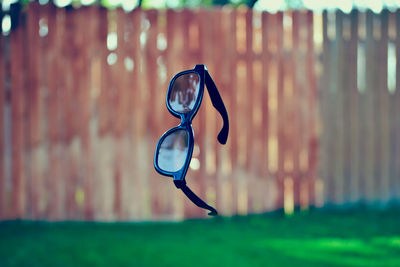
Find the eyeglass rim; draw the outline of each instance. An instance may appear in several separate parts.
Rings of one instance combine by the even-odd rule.
[[[162,175],[172,177],[176,180],[184,180],[185,178],[185,174],[186,174],[191,161],[194,147],[194,136],[193,129],[191,125],[179,125],[177,126],[172,128],[167,131],[162,135],[157,144],[156,151],[154,159],[154,165],[157,172]],[[174,172],[170,172],[165,170],[161,168],[158,164],[159,151],[162,143],[163,143],[164,139],[174,132],[180,130],[184,130],[187,132],[188,136],[188,153],[187,153],[185,161],[181,169],[178,170]]]
[[[172,115],[176,117],[181,119],[183,124],[184,123],[191,122],[197,113],[200,108],[202,100],[204,95],[205,77],[205,66],[201,64],[197,65],[196,65],[194,69],[188,70],[183,71],[176,74],[171,80],[169,84],[167,93],[166,98],[166,104],[167,108]],[[199,92],[197,97],[196,102],[192,110],[184,113],[181,113],[174,110],[171,106],[169,102],[169,99],[172,92],[172,88],[174,83],[177,78],[185,74],[189,74],[190,73],[196,73],[199,77],[200,78],[199,85]]]

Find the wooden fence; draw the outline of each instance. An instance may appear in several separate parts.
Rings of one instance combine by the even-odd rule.
[[[361,202],[368,204],[386,205],[400,200],[400,67],[398,58],[400,54],[400,12],[391,12],[384,10],[381,14],[377,15],[371,12],[363,13],[354,12],[350,15],[338,14],[325,14],[323,18],[324,32],[323,53],[322,60],[323,72],[319,81],[320,95],[319,99],[323,124],[320,139],[321,148],[320,167],[320,176],[324,177],[325,197],[325,203],[347,205]]]
[[[398,87],[399,68],[396,59],[400,46],[398,29],[400,14],[385,11],[378,15],[354,12],[349,15],[338,13],[289,12],[272,14],[244,9],[223,8],[210,10],[137,10],[127,13],[120,9],[110,10],[94,7],[60,9],[53,6],[32,3],[22,10],[14,5],[10,13],[12,27],[11,31],[0,36],[0,219],[93,220],[153,220],[205,216],[205,212],[197,208],[174,187],[171,179],[158,175],[153,168],[154,149],[161,134],[179,123],[166,109],[165,97],[169,79],[177,72],[191,68],[197,63],[205,63],[218,86],[227,107],[231,124],[231,132],[226,146],[219,145],[216,136],[222,124],[207,95],[194,122],[196,146],[187,179],[192,188],[224,215],[254,213],[282,209],[289,213],[295,210],[334,204],[389,202],[400,199],[400,117],[400,91]]]

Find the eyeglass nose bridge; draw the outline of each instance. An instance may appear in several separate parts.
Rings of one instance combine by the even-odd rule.
[[[182,114],[180,117],[181,121],[179,125],[180,127],[191,128],[192,130],[192,122],[193,116],[190,116],[190,114]]]

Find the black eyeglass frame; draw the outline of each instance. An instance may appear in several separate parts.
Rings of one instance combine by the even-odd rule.
[[[174,116],[181,119],[181,123],[177,126],[164,133],[158,142],[155,153],[154,162],[154,166],[157,172],[162,175],[172,177],[176,187],[181,189],[190,200],[199,207],[210,210],[209,215],[218,215],[217,211],[202,200],[191,191],[186,185],[185,177],[191,161],[194,147],[194,133],[192,125],[192,121],[199,109],[204,95],[204,86],[206,85],[213,105],[221,115],[223,120],[223,126],[217,138],[222,145],[226,143],[229,131],[229,121],[227,112],[217,88],[208,71],[205,65],[201,64],[197,64],[194,69],[180,72],[175,75],[170,81],[166,98],[166,105],[170,113]],[[158,156],[160,147],[166,137],[178,130],[185,130],[188,135],[188,151],[184,165],[180,170],[173,172],[165,171],[158,166]],[[176,112],[170,105],[169,100],[175,80],[182,75],[193,73],[199,75],[199,91],[193,109],[185,113]]]

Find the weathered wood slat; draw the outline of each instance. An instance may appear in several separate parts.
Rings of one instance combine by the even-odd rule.
[[[382,24],[381,16],[376,14],[371,14],[371,27],[370,44],[373,48],[373,52],[370,59],[371,61],[367,63],[367,72],[369,68],[371,76],[369,82],[371,92],[371,102],[369,103],[371,112],[370,120],[373,132],[372,147],[371,147],[373,155],[373,163],[371,167],[372,174],[370,187],[369,191],[371,195],[371,204],[377,204],[380,202],[379,195],[379,191],[381,190],[382,172],[382,167],[383,159],[381,158],[382,148],[381,116],[382,110],[380,101],[383,89],[380,85],[381,81],[381,73],[387,74],[385,66],[379,71],[376,70],[377,63],[380,61],[380,55],[382,51],[380,48],[381,38],[382,40],[382,34],[380,25]],[[368,63],[373,64],[368,67]],[[367,18],[367,24],[368,22],[368,16]]]
[[[321,138],[320,136],[321,144],[319,147],[320,160],[320,164],[318,170],[322,182],[325,189],[323,195],[323,202],[325,203],[328,201],[329,197],[328,191],[330,179],[329,180],[330,175],[329,150],[329,144],[328,142],[330,134],[329,124],[323,123],[324,121],[328,121],[329,91],[327,84],[329,77],[330,72],[329,70],[330,66],[328,63],[330,59],[330,54],[327,52],[330,47],[329,45],[328,36],[327,29],[328,31],[328,23],[327,12],[324,10],[322,19],[323,35],[323,49],[324,53],[322,55],[322,68],[323,70],[318,85],[321,91],[320,96],[319,106],[321,115]]]
[[[272,191],[268,183],[270,183],[272,180],[268,166],[269,166],[269,141],[270,137],[269,133],[270,127],[270,122],[269,118],[270,114],[269,103],[269,84],[265,78],[269,76],[270,56],[268,52],[268,37],[266,37],[270,34],[270,30],[268,27],[271,16],[266,12],[262,12],[261,17],[261,24],[262,46],[262,56],[261,60],[262,68],[262,73],[261,77],[262,83],[261,88],[262,92],[261,99],[261,110],[262,114],[261,127],[261,135],[260,139],[262,150],[262,157],[259,168],[261,169],[260,175],[263,180],[261,187],[261,192],[263,204],[262,207],[263,210],[267,210],[271,209],[271,201],[270,192]]]
[[[113,17],[116,27],[115,31],[117,43],[117,47],[115,51],[116,61],[111,67],[112,90],[114,91],[112,104],[110,106],[114,108],[113,127],[113,138],[115,141],[115,150],[113,168],[114,191],[113,210],[114,215],[120,220],[124,219],[123,213],[124,207],[123,200],[125,197],[126,192],[123,187],[127,175],[125,159],[124,155],[127,144],[125,142],[124,134],[127,128],[128,108],[128,102],[129,98],[127,94],[128,87],[126,86],[125,81],[127,77],[124,62],[126,57],[125,44],[125,16],[124,11],[119,7],[115,12]]]
[[[226,145],[222,146],[216,139],[217,135],[222,127],[222,121],[219,115],[213,107],[209,103],[209,110],[211,110],[210,120],[209,127],[209,139],[207,148],[209,153],[211,153],[211,157],[206,163],[207,174],[210,178],[207,187],[207,202],[212,203],[219,212],[223,211],[223,202],[222,195],[223,179],[221,174],[222,168],[221,153],[226,150]],[[224,44],[225,40],[223,30],[223,10],[218,9],[213,11],[212,15],[213,19],[211,22],[214,25],[211,38],[212,40],[221,39],[220,43],[212,48],[213,52],[211,56],[215,61],[210,72],[218,88],[222,98],[225,100],[226,95],[225,93],[227,88],[224,88],[223,74],[225,71],[224,52]]]
[[[400,136],[400,116],[397,114],[400,114],[400,59],[399,61],[400,55],[400,10],[397,10],[395,14],[395,22],[396,27],[395,31],[396,35],[395,41],[396,53],[396,83],[395,92],[391,99],[392,115],[392,119],[391,123],[392,127],[392,134],[391,138],[394,142],[392,153],[391,159],[392,158],[391,164],[392,168],[391,182],[392,188],[392,199],[397,201],[400,197],[400,179],[398,179],[400,176],[400,139],[397,137]]]
[[[342,123],[343,127],[343,162],[342,160],[343,166],[343,196],[342,198],[344,203],[350,203],[350,198],[351,194],[350,190],[353,177],[351,177],[351,164],[352,160],[351,155],[351,114],[351,108],[354,104],[351,97],[352,91],[357,89],[351,87],[351,83],[354,79],[353,77],[356,72],[346,72],[342,73],[343,77],[342,88],[341,88],[343,96],[342,98],[343,104],[343,119]],[[350,18],[347,16],[342,16],[342,29],[341,33],[342,36],[343,59],[342,63],[350,67],[350,66],[356,62],[352,56],[357,51],[351,50],[350,35]]]
[[[290,98],[291,114],[290,119],[292,126],[289,137],[292,141],[291,158],[291,170],[293,182],[293,206],[296,210],[300,208],[302,191],[307,194],[307,189],[301,190],[303,181],[302,173],[300,169],[300,154],[301,152],[308,134],[308,126],[304,127],[305,122],[307,122],[307,109],[302,106],[308,102],[302,99],[308,99],[308,93],[304,89],[304,84],[302,80],[304,76],[304,69],[300,68],[302,59],[303,47],[304,47],[301,30],[305,31],[307,28],[304,22],[304,14],[294,10],[291,15],[292,23],[291,27],[292,29],[291,37],[292,45],[292,49],[289,61],[292,67],[290,70],[291,90],[292,90]],[[298,134],[298,139],[293,137]]]
[[[378,44],[379,50],[378,59],[377,57],[378,66],[381,66],[379,73],[379,84],[378,86],[379,90],[380,118],[378,118],[379,123],[378,129],[380,129],[380,154],[378,154],[381,159],[379,169],[380,167],[380,173],[378,197],[380,200],[380,204],[387,205],[390,198],[390,191],[389,172],[390,166],[389,162],[390,152],[390,115],[389,113],[390,109],[389,100],[390,96],[388,86],[388,46],[388,10],[383,10],[380,16],[380,26],[381,37]]]
[[[230,120],[236,122],[236,125],[232,125],[230,129],[231,158],[231,177],[228,179],[232,179],[232,189],[227,191],[231,191],[232,198],[229,213],[232,214],[236,214],[238,211],[238,197],[239,195],[237,171],[239,150],[238,145],[238,137],[239,133],[238,130],[239,126],[237,121],[238,117],[238,107],[236,99],[238,85],[237,70],[237,41],[236,43],[237,27],[236,22],[237,16],[237,12],[234,8],[229,14],[228,18],[229,22],[227,31],[229,34],[228,38],[230,45],[230,53],[228,61],[229,63],[229,82],[230,93],[228,99],[228,103],[230,103]]]
[[[326,203],[333,204],[337,203],[337,196],[338,192],[336,174],[340,174],[340,165],[339,163],[341,155],[339,155],[337,150],[338,146],[337,138],[339,129],[337,127],[338,122],[336,105],[337,99],[337,82],[336,82],[339,69],[338,68],[338,43],[336,29],[336,14],[325,12],[324,15],[324,35],[324,58],[325,58],[323,71],[326,73],[323,83],[324,89],[326,96],[326,102],[324,102],[325,115],[323,121],[323,131],[326,136],[326,148],[324,152],[325,160],[326,160],[324,168],[326,169],[325,185],[326,189]]]
[[[218,86],[228,112],[231,123],[235,114],[232,107],[235,106],[234,95],[236,76],[232,76],[235,71],[236,53],[234,52],[236,49],[236,43],[234,42],[235,34],[234,14],[232,9],[223,9],[221,12],[221,32],[220,39],[222,43],[220,45],[222,60],[217,62],[222,65],[222,69],[216,68],[217,73],[213,77],[218,75],[219,72],[221,76],[221,82]],[[230,123],[230,130],[227,144],[222,147],[217,141],[216,145],[220,147],[221,165],[219,166],[219,183],[220,189],[217,193],[217,204],[222,203],[218,207],[219,212],[225,215],[231,215],[237,208],[237,204],[235,201],[237,195],[236,186],[236,181],[232,170],[233,166],[233,162],[236,158],[234,152],[234,146],[236,146],[234,136],[236,133],[236,126]],[[218,202],[218,198],[222,199]]]
[[[267,85],[268,91],[268,135],[268,148],[267,152],[269,161],[267,162],[270,175],[267,185],[269,189],[268,193],[271,195],[271,199],[267,203],[270,209],[276,209],[277,205],[277,198],[280,197],[277,177],[278,173],[279,167],[278,127],[278,68],[277,57],[272,56],[277,54],[278,45],[277,20],[277,15],[268,14],[267,20],[265,26],[267,34],[265,41],[264,53],[268,55],[268,81]]]
[[[63,96],[63,86],[64,76],[58,77],[61,68],[62,48],[63,24],[64,15],[63,11],[50,4],[47,10],[48,33],[47,40],[48,49],[46,55],[46,63],[48,67],[48,73],[46,79],[46,83],[48,94],[46,105],[47,107],[47,121],[48,127],[47,132],[47,136],[49,144],[48,151],[48,176],[51,182],[49,184],[49,196],[48,217],[52,220],[61,219],[62,215],[61,205],[63,205],[64,179],[63,181],[64,174],[61,161],[63,149],[61,145],[62,136]]]
[[[6,100],[5,74],[5,70],[4,43],[5,39],[2,32],[2,27],[0,30],[0,128],[3,130],[0,130],[0,220],[3,220],[7,218],[6,213],[7,206],[5,182],[6,182],[5,177],[5,132],[4,130],[6,126],[5,124]],[[4,14],[0,5],[0,21],[2,21]]]
[[[42,110],[41,87],[40,80],[42,68],[40,64],[42,57],[41,53],[39,29],[40,7],[38,3],[31,4],[27,13],[27,22],[26,37],[29,44],[27,54],[27,93],[29,101],[27,101],[27,125],[28,129],[27,144],[27,165],[28,163],[27,183],[29,195],[27,199],[27,206],[29,206],[31,210],[31,218],[36,219],[40,218],[40,210],[39,203],[44,193],[43,182],[44,175],[43,171],[43,167],[41,160],[42,155],[40,153],[42,149],[41,145],[42,135],[42,119],[41,121]]]
[[[253,119],[253,110],[255,103],[253,98],[255,89],[254,87],[253,74],[253,40],[252,27],[253,29],[253,11],[247,8],[243,13],[243,17],[245,24],[244,30],[245,32],[245,58],[243,63],[246,69],[245,80],[242,84],[242,88],[238,89],[244,91],[243,95],[245,95],[243,108],[241,112],[244,118],[242,126],[248,124],[248,127],[242,127],[241,131],[241,135],[245,135],[244,142],[245,140],[245,149],[241,152],[245,154],[245,160],[244,169],[248,171],[247,177],[243,183],[244,190],[247,200],[247,205],[245,213],[254,213],[253,209],[256,201],[256,191],[251,189],[256,188],[256,179],[255,174],[251,167],[253,161],[255,156],[253,146],[257,132],[257,130],[254,126]],[[242,180],[245,177],[241,177]]]
[[[335,153],[334,174],[335,185],[334,190],[335,190],[333,203],[341,205],[344,204],[344,197],[345,180],[346,178],[344,173],[345,149],[344,142],[345,144],[345,130],[347,130],[344,123],[345,119],[348,115],[344,113],[344,101],[346,94],[345,90],[348,91],[348,84],[347,72],[345,68],[345,54],[346,48],[343,33],[343,26],[344,14],[340,11],[336,11],[336,39],[337,45],[333,51],[337,54],[332,56],[337,57],[337,63],[335,72],[335,76],[332,77],[331,83],[334,102],[336,109],[334,113],[335,118],[332,122],[334,126],[334,131],[336,138],[331,140],[333,144]]]
[[[11,170],[12,186],[12,200],[11,217],[13,219],[26,217],[26,211],[25,200],[27,196],[26,187],[26,170],[24,165],[25,159],[26,161],[24,147],[26,138],[24,134],[26,131],[25,117],[26,113],[26,93],[24,89],[24,86],[26,74],[24,64],[24,52],[23,39],[24,25],[21,18],[20,5],[16,4],[11,6],[11,15],[12,31],[10,34],[10,68],[11,98],[12,133],[12,166]]]
[[[146,102],[149,103],[144,111],[146,115],[148,127],[147,128],[148,148],[148,161],[151,162],[156,144],[157,134],[160,130],[161,126],[160,126],[156,116],[151,115],[161,107],[157,94],[166,92],[166,88],[159,88],[158,77],[154,74],[158,69],[157,62],[158,54],[157,45],[158,23],[158,12],[155,10],[150,10],[146,12],[146,18],[148,21],[150,26],[148,30],[146,44],[144,48],[145,54],[145,71],[147,78],[147,82]],[[160,177],[157,173],[152,170],[150,170],[149,176],[150,180],[152,211],[153,218],[160,218],[166,215],[168,207],[165,203],[163,189],[164,184],[161,184],[160,180],[166,177]],[[161,129],[165,131],[169,129]],[[148,168],[152,168],[150,164]]]
[[[317,185],[316,187],[317,174],[316,170],[318,165],[318,155],[317,157],[319,140],[317,129],[320,117],[317,115],[319,110],[317,106],[318,100],[317,75],[316,71],[319,66],[318,57],[319,55],[315,53],[314,40],[314,34],[322,34],[319,32],[314,32],[314,23],[321,23],[314,21],[312,12],[308,11],[306,15],[307,29],[306,45],[307,75],[307,86],[304,91],[309,90],[308,94],[309,112],[308,122],[306,127],[309,127],[309,135],[306,141],[307,151],[306,166],[306,178],[308,186],[308,191],[307,193],[308,197],[304,204],[313,207],[317,206]]]
[[[365,62],[361,60],[365,58],[366,44],[365,40],[366,36],[366,15],[367,14],[363,13],[358,15],[358,27],[357,68],[357,79],[358,99],[359,97],[358,106],[358,111],[359,115],[358,120],[358,127],[359,131],[356,137],[358,143],[359,155],[359,175],[364,179],[360,179],[358,184],[359,190],[359,198],[361,202],[366,201],[366,187],[365,183],[366,177],[366,170],[365,166],[367,153],[366,152],[366,140],[368,135],[364,133],[364,138],[358,138],[359,134],[367,131],[366,123],[367,123],[365,110],[366,100],[365,86],[366,82],[366,71]],[[365,74],[363,77],[362,73]]]
[[[129,54],[133,62],[133,67],[129,82],[131,90],[130,97],[131,98],[129,112],[132,117],[131,126],[131,144],[135,149],[133,152],[133,156],[130,162],[134,168],[131,168],[133,174],[131,184],[131,206],[133,206],[134,217],[133,218],[137,220],[146,217],[150,217],[148,204],[149,202],[147,177],[143,175],[141,163],[141,150],[140,139],[142,128],[141,130],[142,104],[139,88],[143,82],[141,78],[141,57],[142,51],[140,46],[141,26],[142,12],[140,9],[136,9],[128,15],[131,25],[131,31],[128,40],[129,46],[127,46]]]
[[[359,116],[359,94],[357,86],[357,58],[358,36],[358,12],[354,11],[350,14],[350,35],[349,44],[347,50],[348,52],[346,65],[350,67],[349,76],[349,93],[347,105],[349,114],[346,116],[349,118],[347,127],[349,127],[349,135],[345,148],[348,149],[346,153],[350,153],[349,161],[349,170],[345,173],[349,180],[347,184],[346,193],[347,197],[346,201],[350,203],[356,203],[360,197],[360,187],[359,189],[360,173],[359,136],[360,132],[359,123],[360,114]]]
[[[365,127],[364,134],[365,138],[363,138],[365,149],[364,182],[364,196],[367,203],[372,203],[375,199],[374,189],[375,185],[374,179],[378,174],[374,167],[376,161],[380,161],[378,160],[375,149],[376,137],[376,128],[375,124],[377,119],[375,115],[377,108],[374,102],[375,98],[376,82],[375,61],[375,43],[373,33],[373,15],[372,11],[367,11],[366,16],[366,45],[365,64],[366,68],[365,73],[365,96],[363,109]]]
[[[325,124],[330,124],[332,128],[328,129],[333,133],[328,142],[330,143],[330,152],[332,156],[332,170],[330,174],[330,183],[328,185],[330,196],[330,203],[336,205],[343,203],[343,186],[344,181],[343,170],[343,96],[342,80],[341,78],[343,75],[343,54],[339,54],[344,51],[343,44],[342,25],[343,14],[339,11],[329,14],[333,20],[330,27],[334,27],[335,31],[330,34],[328,28],[328,34],[334,40],[330,40],[331,44],[331,51],[330,49],[332,65],[329,83],[329,96],[332,107],[338,107],[328,111],[330,114],[330,120],[325,122]]]
[[[277,94],[276,92],[277,100],[277,105],[276,122],[277,127],[276,129],[278,150],[277,151],[278,155],[277,172],[276,178],[277,190],[277,196],[274,209],[283,209],[284,205],[284,199],[285,195],[284,188],[284,180],[285,178],[284,165],[286,149],[285,138],[285,113],[284,106],[285,108],[284,99],[284,67],[283,44],[283,12],[278,12],[275,17],[275,28],[274,32],[275,36],[275,50],[277,55],[276,70],[275,74],[277,79],[276,84]]]

